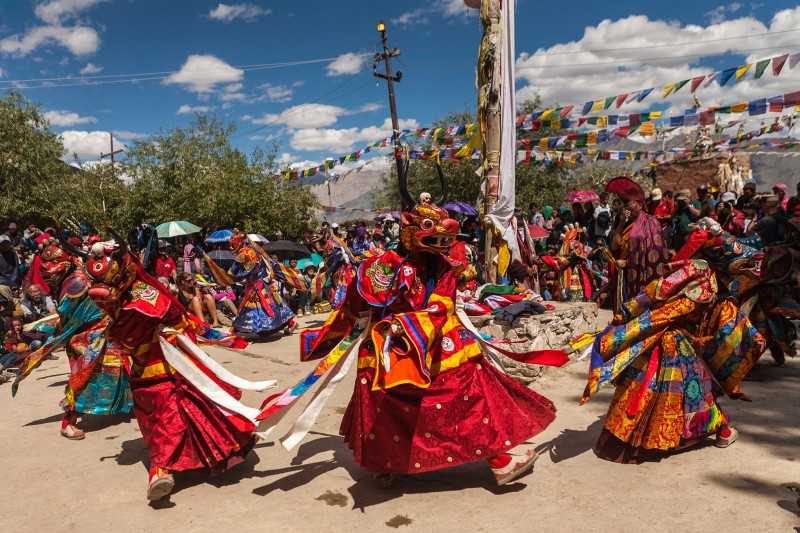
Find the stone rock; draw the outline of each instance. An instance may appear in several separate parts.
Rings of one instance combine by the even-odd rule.
[[[605,326],[594,303],[573,302],[549,302],[556,308],[543,314],[520,317],[511,324],[494,320],[493,317],[474,317],[472,321],[481,332],[499,339],[526,340],[507,345],[509,351],[520,352],[549,349],[561,349],[570,352],[569,342],[581,334],[598,330]],[[507,357],[501,356],[502,362],[509,374],[525,384],[531,384],[544,373],[544,367],[537,365],[527,365],[514,361]]]

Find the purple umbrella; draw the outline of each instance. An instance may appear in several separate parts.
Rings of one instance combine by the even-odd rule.
[[[452,201],[443,205],[443,208],[449,211],[453,212],[460,213],[466,216],[478,216],[478,211],[473,207],[467,203],[459,201]]]

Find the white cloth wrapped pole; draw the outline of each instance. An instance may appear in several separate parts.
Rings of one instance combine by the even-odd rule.
[[[502,76],[501,85],[501,143],[498,199],[489,212],[488,216],[508,245],[512,259],[520,260],[521,256],[515,231],[511,223],[515,206],[515,175],[517,148],[516,131],[515,72],[515,0],[503,0],[501,11],[501,30],[502,34],[500,51]]]

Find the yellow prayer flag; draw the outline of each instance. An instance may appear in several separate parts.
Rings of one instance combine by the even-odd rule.
[[[662,112],[660,111],[652,111],[649,113],[649,117],[651,120],[654,119],[661,118],[662,116]]]
[[[591,112],[597,112],[603,109],[604,102],[601,98],[600,100],[595,100],[592,107]]]
[[[592,131],[587,133],[587,144],[590,145],[596,145],[597,143],[597,139],[598,135],[596,131]]]
[[[800,112],[800,104],[799,104],[795,106],[794,111],[796,112]]]
[[[554,111],[554,108],[548,108],[550,109],[545,109],[540,116],[539,119],[543,121]]]
[[[460,159],[464,158],[469,157],[471,153],[471,149],[470,144],[467,144],[457,151],[455,155],[455,158]]]
[[[653,122],[649,121],[642,124],[641,125],[638,131],[639,134],[644,136],[651,135],[655,135],[655,127]]]
[[[608,120],[607,116],[599,116],[598,119],[597,126],[601,128],[606,127],[608,122]]]
[[[740,81],[744,75],[748,72],[752,65],[753,64],[747,64],[739,67],[736,71],[736,81]]]
[[[731,106],[731,112],[734,113],[740,113],[744,112],[748,110],[748,103],[746,102],[740,102],[742,103],[738,103]]]
[[[546,150],[548,147],[549,139],[548,137],[544,137],[540,139],[539,144],[539,148],[544,149]]]
[[[559,116],[555,116],[557,117],[552,118],[549,123],[549,127],[552,129],[560,129],[561,125],[561,121]]]
[[[663,98],[665,98],[669,96],[673,91],[676,84],[670,83],[664,85],[663,90]]]

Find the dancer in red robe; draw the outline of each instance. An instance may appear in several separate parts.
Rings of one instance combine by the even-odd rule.
[[[93,283],[88,295],[110,316],[111,323],[107,331],[108,342],[117,345],[130,361],[129,372],[135,415],[149,452],[150,463],[147,499],[156,500],[166,497],[174,487],[173,472],[195,469],[224,470],[240,462],[253,446],[258,409],[249,408],[238,401],[242,390],[264,390],[275,382],[250,382],[232,375],[202,351],[194,342],[193,323],[180,303],[154,278],[147,274],[119,237],[115,237],[119,245],[94,244],[85,268]],[[166,325],[177,332],[168,339],[160,332]]]
[[[532,447],[523,445],[553,422],[556,409],[551,401],[509,377],[496,362],[497,348],[482,340],[462,311],[456,309],[456,289],[463,266],[447,256],[460,228],[458,222],[448,217],[446,210],[426,201],[402,214],[401,253],[389,251],[360,263],[355,280],[348,285],[343,307],[333,312],[322,327],[302,332],[301,357],[303,361],[324,358],[316,370],[298,385],[273,398],[274,403],[261,416],[273,428],[284,410],[329,369],[336,376],[328,379],[283,443],[288,448],[300,441],[322,406],[318,400],[330,392],[324,389],[346,375],[350,353],[357,354],[357,373],[354,392],[341,425],[341,433],[354,453],[356,462],[388,484],[394,474],[411,474],[437,470],[475,461],[487,461],[498,484],[508,483],[529,471],[537,456]],[[550,351],[509,355],[527,363],[562,365],[567,361],[564,352]]]

